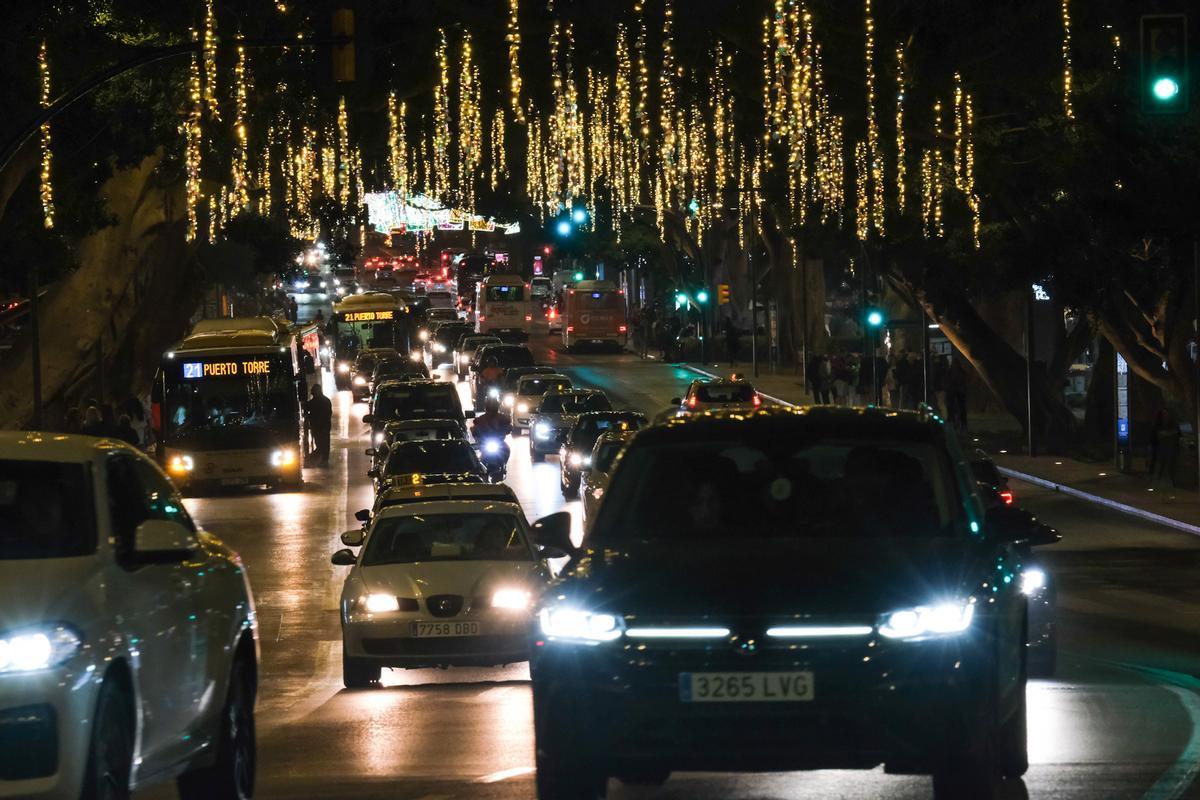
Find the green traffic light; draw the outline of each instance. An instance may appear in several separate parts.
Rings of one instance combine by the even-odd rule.
[[[866,318],[867,324],[872,327],[878,328],[884,324],[884,315],[879,309],[873,309],[868,312]]]
[[[572,231],[571,224],[566,220],[562,220],[557,223],[556,229],[559,236],[565,237],[570,235]]]
[[[1180,93],[1180,84],[1176,79],[1168,76],[1164,76],[1156,79],[1152,85],[1152,91],[1156,99],[1165,102],[1173,99]]]
[[[701,304],[707,303],[709,299],[709,293],[705,290],[701,290],[697,293],[696,298],[697,302]]]
[[[583,272],[575,272],[573,276],[574,280],[577,282],[584,280],[584,276]]]

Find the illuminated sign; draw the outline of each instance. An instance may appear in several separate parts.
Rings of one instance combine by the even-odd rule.
[[[348,323],[393,320],[395,312],[392,310],[383,310],[379,311],[344,312],[342,316],[343,321]]]
[[[270,361],[265,359],[215,361],[201,362],[186,362],[182,363],[183,371],[183,378],[191,380],[204,378],[249,376],[270,374]]]

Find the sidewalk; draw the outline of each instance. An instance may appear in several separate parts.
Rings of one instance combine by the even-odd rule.
[[[1124,474],[1106,462],[1086,462],[1063,456],[1028,457],[993,451],[992,455],[1002,472],[1011,477],[1195,535],[1200,535],[1200,493],[1194,489],[1152,485],[1149,477],[1143,474]],[[805,404],[813,402],[811,395],[802,384],[799,376],[791,368],[772,374],[760,365],[760,375],[754,379],[749,362],[730,367],[727,363],[709,362],[687,362],[676,365],[693,371],[699,376],[726,377],[735,372],[744,375],[767,401],[784,404]],[[1008,416],[998,415],[975,415],[981,429],[975,436],[996,439],[994,430],[998,419],[1012,429],[1001,432],[1017,435],[1020,429]],[[971,446],[983,445],[978,437]]]

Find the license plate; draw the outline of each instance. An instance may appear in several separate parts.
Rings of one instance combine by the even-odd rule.
[[[799,672],[756,672],[680,673],[679,678],[679,692],[681,702],[800,702],[814,700],[814,684],[812,672]]]
[[[410,628],[410,635],[415,638],[429,638],[475,636],[480,635],[480,623],[467,621],[455,621],[451,622],[412,622]]]
[[[242,477],[232,477],[230,478],[221,478],[220,484],[226,486],[230,486],[245,485],[249,479]]]

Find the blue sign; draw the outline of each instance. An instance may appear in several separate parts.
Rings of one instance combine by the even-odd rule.
[[[1129,435],[1129,419],[1118,419],[1117,423],[1117,435],[1119,440],[1123,442],[1128,441]]]
[[[184,379],[199,379],[203,377],[203,364],[200,362],[186,362],[182,364]]]

